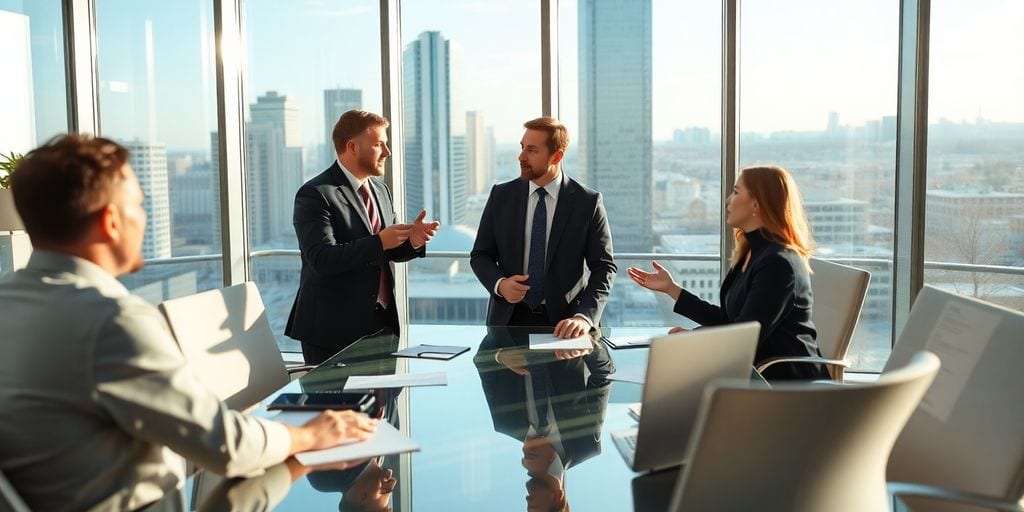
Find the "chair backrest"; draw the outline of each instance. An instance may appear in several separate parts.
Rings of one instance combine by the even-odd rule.
[[[265,312],[263,303],[254,282],[245,283],[165,301],[159,305],[186,359],[199,379],[211,389],[232,409],[244,410],[258,403],[273,392],[290,381]]]
[[[29,510],[26,503],[24,502],[4,475],[0,471],[0,512],[28,512]]]
[[[920,292],[884,370],[902,365],[917,350],[933,351],[942,361],[943,368],[895,444],[886,475],[890,481],[915,483],[974,493],[1014,502],[1024,497],[1024,379],[1024,314],[977,300],[925,286]],[[934,501],[923,507],[915,507],[915,498],[903,499],[914,510],[963,510],[963,505],[946,508]]]
[[[893,443],[938,370],[940,362],[933,354],[921,353],[905,369],[891,373],[870,384],[839,386],[831,384],[786,384],[767,389],[747,387],[743,384],[717,383],[709,385],[695,431],[690,438],[689,452],[691,456],[680,475],[670,509],[676,511],[751,510],[801,512],[828,510],[833,512],[889,510],[884,467]]]
[[[862,310],[870,280],[870,271],[813,258],[809,262],[812,272],[810,279],[813,296],[812,320],[817,331],[816,341],[823,357],[840,360],[845,358]],[[843,368],[833,366],[829,368],[835,380],[842,381]]]

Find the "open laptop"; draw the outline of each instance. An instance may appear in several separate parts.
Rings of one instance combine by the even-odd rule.
[[[652,471],[682,464],[691,430],[698,411],[706,384],[717,378],[750,379],[760,325],[755,321],[724,326],[704,328],[659,338],[652,341],[649,355],[638,427],[612,432],[612,439],[629,467],[635,471]]]

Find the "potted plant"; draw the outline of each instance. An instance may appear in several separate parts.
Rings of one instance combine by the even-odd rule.
[[[10,154],[6,154],[0,153],[0,231],[16,231],[25,229],[15,207],[13,197],[9,188],[11,174],[14,170],[19,162],[23,159],[24,155],[12,151]]]

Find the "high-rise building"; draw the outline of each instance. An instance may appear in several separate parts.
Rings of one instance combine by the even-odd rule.
[[[146,231],[143,241],[143,255],[145,259],[172,257],[170,203],[168,185],[167,151],[165,145],[134,140],[123,144],[131,154],[130,164],[136,175],[144,195],[143,205],[147,215]]]
[[[465,113],[457,107],[458,94],[455,76],[458,59],[458,51],[454,44],[436,31],[426,31],[405,47],[403,58],[404,94],[404,138],[405,142],[407,210],[410,216],[416,215],[421,209],[426,209],[429,217],[440,220],[442,224],[455,225],[463,223],[468,192],[468,179],[466,169],[466,154]]]
[[[337,158],[332,139],[332,135],[334,127],[341,115],[347,111],[362,108],[362,89],[349,89],[337,88],[324,90],[324,112],[325,130],[323,139],[324,149],[322,167],[326,168]]]
[[[483,113],[476,111],[466,111],[466,120],[467,165],[468,187],[469,194],[474,195],[487,192],[494,179],[494,149],[493,130],[485,124]]]
[[[299,114],[297,107],[286,97],[271,91],[257,99],[257,103],[250,105],[250,121],[247,125],[247,194],[250,237],[254,245],[292,246],[295,242],[292,225],[292,213],[295,191],[301,186],[303,153],[301,146],[298,120]]]
[[[587,185],[603,193],[616,251],[648,252],[652,250],[652,39],[651,0],[579,0],[579,151],[580,173]]]

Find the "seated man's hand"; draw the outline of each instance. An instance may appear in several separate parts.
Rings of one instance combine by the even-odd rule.
[[[371,437],[377,428],[377,420],[370,418],[365,414],[349,410],[341,411],[333,411],[329,410],[322,413],[298,428],[304,435],[305,439],[300,441],[304,449],[295,451],[304,451],[328,448],[344,443],[365,440]],[[293,447],[297,444],[293,440]]]
[[[513,304],[522,301],[530,287],[529,285],[525,284],[528,280],[529,275],[513,275],[500,281],[498,285],[498,292],[508,303]]]
[[[561,320],[555,327],[553,335],[556,337],[565,339],[574,338],[581,336],[589,331],[591,327],[589,322],[583,318],[578,316],[575,316]]]
[[[684,332],[688,332],[689,330],[680,326],[676,326],[671,328],[668,332],[668,334],[674,334]]]
[[[412,224],[412,228],[410,232],[409,239],[410,243],[414,249],[418,249],[428,243],[437,232],[440,226],[440,222],[436,221],[425,222],[426,210],[422,210]]]

